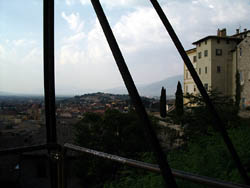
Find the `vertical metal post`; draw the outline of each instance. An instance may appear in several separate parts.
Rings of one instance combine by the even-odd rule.
[[[62,165],[62,169],[61,174],[62,180],[61,184],[62,182],[62,188],[67,188],[67,183],[68,173],[67,173],[69,169],[68,168],[69,164],[68,166],[67,155],[67,147],[66,149],[63,145],[62,150],[62,159],[61,161]]]
[[[54,0],[43,0],[43,31],[44,39],[43,37],[44,45],[44,79],[45,101],[45,112],[46,120],[47,140],[47,144],[56,144],[57,142],[56,128],[55,105],[55,93],[54,70]],[[50,172],[51,188],[58,188],[58,183],[57,164],[51,157],[50,159]],[[51,155],[51,149],[48,150],[50,157]]]
[[[250,185],[250,181],[247,174],[233,145],[228,135],[223,122],[219,116],[207,93],[207,92],[202,83],[190,60],[187,55],[183,47],[176,34],[166,16],[162,9],[157,0],[150,0],[152,4],[159,16],[170,36],[183,60],[186,65],[202,96],[208,108],[213,116],[214,127],[218,129],[221,134],[228,149],[231,154],[234,161],[240,173],[246,184]]]
[[[157,138],[154,130],[148,117],[145,109],[143,105],[140,97],[134,83],[126,64],[118,45],[116,40],[111,29],[107,19],[100,3],[99,0],[91,0],[91,1],[96,13],[105,35],[117,65],[124,81],[131,98],[132,101],[135,107],[136,111],[144,124],[145,130],[149,136],[150,137],[153,148],[162,173],[163,178],[167,186],[171,187],[172,188],[176,188],[177,186],[174,177],[168,164],[166,160],[167,160],[165,155],[161,148],[161,147]]]

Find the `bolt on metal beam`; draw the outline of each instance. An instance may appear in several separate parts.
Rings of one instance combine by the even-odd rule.
[[[147,114],[137,90],[131,75],[126,64],[117,42],[114,36],[110,26],[101,5],[99,0],[91,0],[93,6],[106,38],[111,50],[122,77],[127,89],[133,103],[135,107],[136,111],[144,124],[145,130],[148,135],[149,135],[151,143],[153,147],[155,155],[159,164],[166,185],[172,188],[176,188],[177,186],[174,178],[170,168],[167,162],[166,156],[162,150],[160,145]]]
[[[157,0],[150,0],[153,6],[165,27],[176,47],[183,60],[187,67],[203,98],[208,108],[213,116],[214,127],[218,129],[233,159],[234,160],[240,174],[243,179],[247,185],[250,185],[250,181],[245,169],[244,168],[236,151],[228,135],[223,122],[217,112],[213,104],[210,99],[208,94],[201,81],[190,60],[187,55],[181,43],[166,16]]]

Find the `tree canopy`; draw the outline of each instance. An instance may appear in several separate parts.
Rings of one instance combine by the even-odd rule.
[[[161,90],[160,103],[160,113],[161,117],[165,118],[166,116],[166,90],[163,86]]]
[[[178,80],[177,89],[175,95],[176,99],[175,99],[176,115],[180,117],[182,116],[184,111],[183,110],[183,93],[181,84]]]
[[[136,159],[144,152],[150,151],[150,146],[144,133],[144,129],[140,119],[139,119],[137,114],[133,111],[126,113],[122,113],[116,110],[108,110],[102,115],[92,113],[88,113],[84,114],[84,118],[79,122],[75,126],[75,144],[88,148],[112,154],[129,158]],[[85,185],[87,181],[88,187],[101,187],[102,183],[107,180],[115,178],[119,169],[121,168],[121,165],[114,163],[114,162],[96,158],[95,157],[85,156],[83,160],[79,161],[79,163],[76,168],[79,173],[78,174],[84,182]]]

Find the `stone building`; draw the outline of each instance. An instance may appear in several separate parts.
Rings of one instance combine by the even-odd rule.
[[[247,36],[238,44],[237,49],[235,52],[236,60],[236,64],[238,68],[238,70],[240,74],[241,94],[241,104],[243,109],[250,106],[250,33],[248,33],[248,36]]]
[[[193,43],[196,47],[192,49],[186,51],[195,69],[204,85],[207,90],[215,90],[225,96],[228,96],[234,99],[236,87],[236,71],[238,70],[241,76],[241,84],[242,88],[241,97],[241,106],[244,108],[250,105],[250,37],[250,31],[246,29],[242,33],[237,30],[235,35],[228,36],[225,29],[219,30],[218,28],[217,35],[213,35],[207,36]],[[184,66],[184,94],[190,93],[194,94],[198,94],[198,91],[194,82],[190,74],[185,65]],[[184,104],[188,101],[184,100]]]

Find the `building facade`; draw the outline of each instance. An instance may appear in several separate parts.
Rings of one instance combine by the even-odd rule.
[[[243,108],[250,106],[250,31],[245,29],[244,32],[240,32],[237,29],[235,34],[231,36],[227,36],[226,29],[219,30],[218,28],[217,35],[213,35],[205,37],[193,43],[196,47],[192,49],[186,51],[186,52],[190,59],[204,86],[208,90],[214,90],[222,94],[222,95],[230,97],[234,99],[236,87],[236,71],[238,70],[240,74],[242,92],[241,93],[241,104]],[[186,66],[184,64],[184,94],[190,93],[193,94],[197,94],[199,93],[193,80]],[[189,101],[184,100],[184,104]]]

